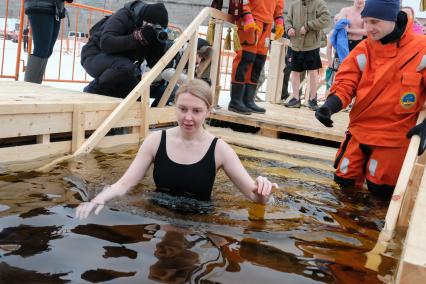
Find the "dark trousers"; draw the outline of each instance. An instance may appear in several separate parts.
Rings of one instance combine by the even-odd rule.
[[[24,51],[27,51],[28,49],[28,36],[23,36],[23,45]]]
[[[28,15],[32,31],[33,40],[34,44],[33,55],[42,58],[49,58],[53,51],[54,46],[59,33],[60,27],[60,21],[56,20],[54,15],[41,14],[37,13],[32,13]]]
[[[93,56],[86,58],[82,64],[87,73],[94,78],[96,82],[96,86],[100,91],[100,93],[110,96],[123,98],[127,96],[139,82],[140,71],[136,65],[129,59],[127,57],[101,52]]]
[[[151,107],[157,107],[168,85],[167,81],[160,83],[153,83],[150,87],[150,97],[155,99],[154,100],[151,105]],[[175,94],[178,88],[177,84],[172,91],[170,96],[166,104],[167,107],[167,105],[171,105],[174,101]]]

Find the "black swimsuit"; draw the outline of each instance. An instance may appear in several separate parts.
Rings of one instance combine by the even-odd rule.
[[[201,160],[195,163],[186,165],[177,163],[171,160],[167,154],[166,143],[166,130],[162,131],[161,141],[154,160],[154,164],[153,175],[156,186],[161,191],[166,192],[172,195],[188,197],[204,201],[209,201],[216,174],[216,166],[214,153],[216,144],[218,138],[214,138],[207,152]]]

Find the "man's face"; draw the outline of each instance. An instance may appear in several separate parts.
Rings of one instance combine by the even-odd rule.
[[[394,30],[395,26],[395,22],[382,20],[370,17],[367,17],[363,18],[367,32],[371,37],[374,40],[379,40],[389,34]]]
[[[363,8],[365,4],[365,0],[354,0],[354,6],[358,8]]]

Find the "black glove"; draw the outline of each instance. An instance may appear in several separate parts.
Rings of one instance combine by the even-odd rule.
[[[419,156],[422,155],[426,148],[426,118],[423,122],[417,125],[412,128],[407,132],[406,136],[409,140],[413,135],[418,135],[420,138],[420,144],[418,150],[418,154]]]
[[[331,119],[331,112],[329,108],[323,105],[315,111],[315,116],[324,126],[329,127],[333,127],[333,122]]]
[[[327,97],[327,98],[326,102],[319,108],[315,111],[315,116],[321,123],[327,127],[331,127],[333,126],[333,122],[331,119],[331,115],[335,113],[336,113],[342,109],[342,103],[340,99],[336,95],[332,94]]]
[[[135,29],[133,32],[133,37],[137,40],[143,45],[146,46],[152,44],[158,43],[158,41],[156,33],[154,27],[153,27],[149,25],[146,25],[141,28]]]

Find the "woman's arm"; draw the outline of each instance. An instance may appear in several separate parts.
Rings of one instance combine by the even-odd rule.
[[[96,206],[95,214],[98,214],[106,202],[112,198],[126,194],[129,189],[137,184],[142,179],[152,162],[159,145],[161,137],[161,132],[157,131],[147,137],[141,146],[135,158],[125,173],[117,182],[110,186],[103,188],[105,189],[89,202],[85,202],[79,205],[76,211],[76,218],[85,219]]]
[[[266,203],[273,187],[278,188],[277,183],[271,183],[267,178],[260,176],[254,181],[243,166],[240,160],[235,152],[227,143],[222,140],[218,140],[216,148],[216,160],[218,163],[218,167],[223,167],[225,172],[231,180],[246,197],[255,202],[260,203]]]

